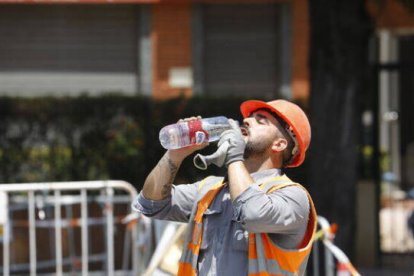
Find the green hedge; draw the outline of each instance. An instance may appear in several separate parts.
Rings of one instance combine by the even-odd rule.
[[[130,182],[137,188],[141,188],[145,178],[164,152],[158,141],[158,133],[162,126],[176,122],[180,118],[198,115],[205,117],[221,115],[240,120],[239,104],[245,99],[239,98],[210,98],[206,97],[178,98],[166,101],[155,101],[145,97],[131,97],[112,95],[99,97],[53,98],[0,98],[0,183],[89,180],[106,179],[121,179]],[[177,181],[183,183],[200,179],[208,173],[224,173],[217,168],[212,168],[206,172],[195,169],[192,164],[192,158],[187,158],[177,177]],[[304,176],[304,170],[294,171],[301,180]],[[202,152],[213,152],[215,145],[211,145]]]

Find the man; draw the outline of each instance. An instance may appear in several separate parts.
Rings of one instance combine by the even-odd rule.
[[[311,198],[302,186],[293,182],[280,172],[282,167],[298,167],[303,161],[310,142],[310,125],[305,113],[296,105],[283,99],[269,102],[250,100],[241,104],[241,112],[244,118],[241,129],[232,122],[233,129],[224,132],[221,136],[218,146],[229,143],[223,159],[227,168],[227,177],[209,177],[193,184],[176,186],[172,184],[177,171],[184,159],[195,151],[207,146],[201,144],[167,152],[148,176],[133,208],[145,215],[160,219],[189,222],[189,231],[180,262],[178,275],[304,275],[316,224],[316,214]]]

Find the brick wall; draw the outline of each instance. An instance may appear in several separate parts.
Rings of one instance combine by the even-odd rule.
[[[376,24],[377,28],[382,29],[409,29],[414,30],[414,12],[409,12],[399,1],[395,0],[385,0],[383,5],[376,4],[371,1],[367,6],[370,13],[372,17]]]
[[[292,3],[292,65],[292,98],[303,102],[307,102],[309,95],[309,65],[308,61],[309,49],[309,27],[308,4],[307,0],[293,0]]]
[[[189,96],[193,93],[191,88],[179,89],[170,87],[168,81],[171,68],[178,67],[192,67],[191,54],[191,21],[192,5],[189,3],[182,3],[175,1],[174,3],[154,5],[152,9],[152,29],[153,59],[153,97],[157,99],[164,99],[181,95]],[[309,34],[307,0],[293,0],[293,29],[292,83],[293,99],[307,100],[309,92],[308,45],[308,32]],[[224,0],[219,3],[252,3],[251,0],[242,1],[238,0]],[[286,2],[286,0],[273,1],[276,2]],[[267,2],[265,1],[260,1],[254,3]],[[203,2],[212,2],[210,1],[200,1]]]
[[[192,93],[192,88],[173,88],[168,84],[170,69],[177,67],[192,67],[191,54],[191,21],[192,5],[190,1],[173,1],[173,3],[162,2],[152,7],[152,35],[153,51],[153,97],[158,99],[174,97],[180,95],[190,96]],[[305,102],[308,100],[310,87],[309,78],[309,66],[308,62],[309,48],[309,27],[308,4],[307,0],[292,0],[292,99],[299,100]],[[368,4],[368,8],[378,28],[400,29],[403,28],[414,28],[414,14],[409,13],[397,0],[386,0],[384,6],[380,6],[373,4]],[[222,0],[214,3],[244,3],[251,2],[251,0]],[[285,2],[285,0],[281,0],[273,2]],[[204,3],[213,1],[199,1]]]
[[[152,59],[153,65],[153,97],[159,99],[174,97],[182,94],[187,96],[192,94],[191,88],[172,88],[169,84],[169,73],[172,68],[183,67],[191,67],[191,4],[181,3],[179,4],[166,4],[154,5],[152,8],[152,27],[151,36],[153,48],[152,47],[153,55]]]

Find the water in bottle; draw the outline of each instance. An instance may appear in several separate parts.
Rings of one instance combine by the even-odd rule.
[[[178,149],[189,145],[203,143],[201,142],[207,141],[211,142],[219,140],[221,133],[232,128],[231,127],[227,118],[222,116],[207,118],[178,123],[166,126],[162,128],[159,134],[159,139],[162,146],[166,149]]]

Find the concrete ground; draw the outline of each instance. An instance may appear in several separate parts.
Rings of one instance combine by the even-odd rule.
[[[414,270],[403,270],[389,269],[385,269],[365,268],[360,268],[359,271],[360,272],[362,276],[414,276]]]

